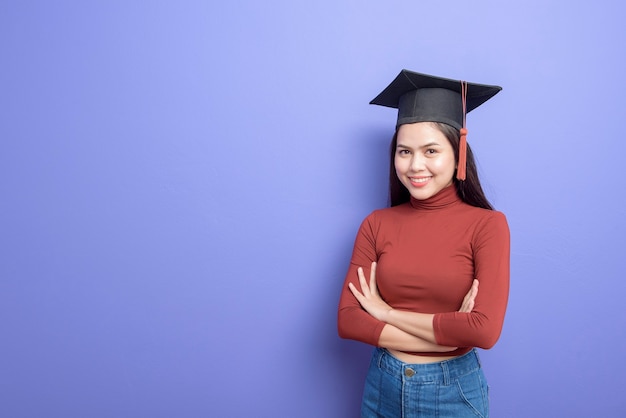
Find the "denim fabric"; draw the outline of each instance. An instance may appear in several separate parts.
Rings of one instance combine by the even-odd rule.
[[[442,362],[426,364],[408,364],[400,361],[381,348],[375,348],[365,384],[361,413],[362,418],[382,417],[387,418],[427,418],[436,417],[440,418],[489,417],[488,388],[476,350],[471,351],[463,356]]]

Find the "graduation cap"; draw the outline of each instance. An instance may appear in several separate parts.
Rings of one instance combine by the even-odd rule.
[[[466,169],[466,140],[467,130],[465,126],[465,117],[467,113],[481,105],[499,92],[503,88],[493,85],[485,85],[450,79],[414,72],[407,70],[402,70],[398,76],[376,97],[369,103],[398,109],[397,127],[404,124],[420,122],[439,122],[447,124],[459,130],[461,135],[459,147],[459,158],[457,174],[457,179],[465,181]]]

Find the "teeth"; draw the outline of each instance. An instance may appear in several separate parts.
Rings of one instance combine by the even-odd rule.
[[[418,179],[414,178],[411,178],[411,181],[415,183],[422,183],[428,181],[428,178],[422,178]]]

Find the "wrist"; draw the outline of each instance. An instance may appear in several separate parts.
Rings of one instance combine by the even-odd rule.
[[[382,319],[380,320],[386,323],[391,324],[392,317],[394,309],[390,307],[383,315]]]

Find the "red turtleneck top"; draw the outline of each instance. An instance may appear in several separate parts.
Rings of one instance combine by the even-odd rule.
[[[509,286],[509,260],[510,256],[509,231],[505,216],[500,212],[474,207],[461,201],[454,186],[449,186],[427,200],[411,199],[410,203],[374,211],[362,223],[357,235],[349,268],[341,294],[338,315],[339,336],[377,346],[384,323],[372,317],[361,307],[348,288],[350,281],[360,290],[356,268],[363,267],[367,278],[372,261],[377,261],[377,283],[381,297],[394,309],[434,314],[433,326],[437,344],[460,348],[445,355],[462,355],[474,347],[491,348],[500,336],[508,298]],[[473,311],[469,313],[458,312],[465,295],[470,288],[474,278],[479,279],[479,289]],[[428,356],[440,356],[441,352],[416,353]]]

